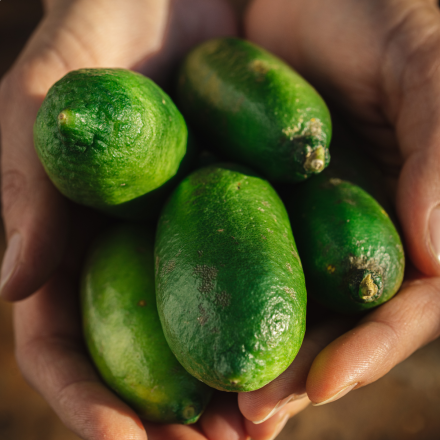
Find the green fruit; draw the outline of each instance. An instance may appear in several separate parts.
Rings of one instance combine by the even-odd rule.
[[[230,157],[255,168],[273,181],[286,182],[297,182],[322,171],[329,162],[328,146],[331,138],[331,122],[329,112],[324,102],[313,87],[281,60],[255,45],[243,40],[232,38],[223,38],[206,42],[194,49],[186,58],[180,72],[177,95],[179,106],[187,121],[208,139],[210,144]]]
[[[335,177],[335,172],[329,168],[325,172],[296,187],[290,196],[287,205],[305,272],[308,294],[321,304],[333,310],[344,313],[360,312],[377,306],[388,300],[398,291],[403,279],[405,261],[402,244],[399,235],[388,215],[375,199],[360,187],[348,181]]]
[[[110,214],[116,217],[127,219],[148,219],[156,222],[162,208],[165,202],[178,184],[185,177],[192,171],[197,168],[198,158],[198,147],[192,135],[188,132],[187,150],[175,175],[162,185],[156,189],[144,195],[111,208]]]
[[[83,271],[81,292],[84,335],[91,356],[104,381],[143,418],[155,422],[188,424],[196,422],[210,399],[212,390],[186,372],[172,353],[164,337],[157,311],[154,284],[153,235],[140,225],[125,224],[109,230],[99,238],[90,251]]]
[[[203,168],[190,175],[179,185],[164,208],[159,221],[155,250],[157,305],[165,336],[172,350],[181,364],[193,375],[214,388],[229,391],[250,391],[260,388],[281,374],[292,362],[301,346],[305,329],[306,297],[303,272],[284,205],[270,184],[245,168],[222,164]]]
[[[128,204],[160,187],[175,175],[185,154],[187,141],[187,130],[183,118],[169,97],[149,79],[139,74],[123,69],[81,69],[68,74],[51,87],[38,113],[34,128],[34,142],[39,157],[48,175],[59,190],[73,201],[110,213],[121,215],[120,205]]]

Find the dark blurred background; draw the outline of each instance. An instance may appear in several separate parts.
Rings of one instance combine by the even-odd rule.
[[[282,440],[292,439],[305,440],[440,440],[440,341],[435,341],[416,353],[376,383],[352,392],[341,400],[319,408],[309,407],[289,422],[277,439]],[[10,304],[0,301],[0,440],[79,440],[67,430],[40,396],[26,384],[17,367],[13,353],[12,308]],[[41,18],[42,8],[39,0],[0,0],[0,79],[10,67]],[[242,12],[248,0],[230,0],[238,11]],[[3,229],[0,223],[0,258],[3,254],[5,245]]]

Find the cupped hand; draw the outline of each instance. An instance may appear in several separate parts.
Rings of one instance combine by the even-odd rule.
[[[45,17],[13,67],[2,81],[0,92],[0,118],[2,149],[2,203],[8,243],[1,274],[1,296],[9,300],[19,300],[14,309],[17,360],[24,376],[32,386],[42,394],[66,425],[82,438],[89,440],[114,439],[176,439],[207,440],[224,439],[245,440],[247,436],[235,396],[218,393],[196,426],[144,424],[136,414],[101,382],[88,357],[83,343],[78,306],[78,276],[84,252],[94,233],[102,227],[103,218],[90,210],[73,205],[61,196],[48,179],[34,151],[32,131],[37,111],[50,86],[71,70],[86,67],[119,67],[138,70],[165,86],[178,60],[194,45],[208,38],[234,34],[236,30],[235,18],[223,0],[138,0],[127,2],[116,0],[47,0]]]
[[[355,129],[386,174],[405,241],[408,265],[405,281],[397,295],[392,300],[366,315],[358,322],[336,318],[322,323],[307,333],[303,347],[290,368],[277,379],[259,391],[239,394],[239,407],[249,421],[260,422],[281,408],[288,400],[301,397],[305,391],[313,404],[323,404],[336,400],[351,391],[375,381],[416,350],[440,335],[440,103],[440,11],[435,0],[333,0],[254,0],[247,12],[245,26],[247,37],[283,58],[314,84],[343,116],[345,124]]]
[[[14,300],[23,299],[43,285],[59,264],[65,251],[69,228],[69,220],[65,201],[48,179],[34,151],[32,131],[37,111],[49,88],[70,70],[87,67],[120,67],[140,71],[164,86],[180,58],[195,44],[211,37],[234,34],[236,30],[235,18],[223,0],[166,0],[158,2],[154,0],[136,0],[128,3],[115,0],[77,0],[73,1],[47,0],[45,17],[11,70],[3,79],[0,90],[0,118],[2,153],[2,206],[8,245],[1,271],[0,292],[3,299]]]
[[[88,440],[147,440],[221,440],[225,439],[244,440],[248,438],[244,426],[243,417],[239,411],[236,394],[217,393],[197,424],[188,426],[180,425],[162,425],[141,421],[134,411],[103,384],[91,363],[84,346],[78,298],[78,280],[84,254],[90,240],[104,225],[108,220],[86,208],[79,208],[72,213],[73,228],[68,241],[69,253],[49,281],[37,292],[29,298],[16,304],[14,308],[14,320],[18,362],[26,379],[47,400],[66,426],[82,438]]]

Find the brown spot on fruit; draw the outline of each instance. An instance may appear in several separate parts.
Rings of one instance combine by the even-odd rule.
[[[176,266],[176,264],[174,260],[170,260],[164,267],[164,272],[167,274],[171,273],[174,270]]]
[[[336,267],[330,264],[327,267],[327,271],[331,274],[333,274],[335,272],[336,268]]]
[[[226,291],[222,291],[222,292],[216,294],[215,299],[214,301],[216,305],[220,305],[223,309],[229,306],[230,304],[230,300],[231,300],[230,296]]]
[[[265,74],[269,72],[271,68],[269,64],[267,62],[260,60],[254,60],[250,65],[251,70],[260,74]]]
[[[160,260],[159,256],[156,256],[155,266],[155,270],[156,276],[158,275],[159,271],[159,266]]]
[[[201,326],[204,326],[208,320],[208,315],[207,317],[206,311],[200,303],[198,309],[199,309],[200,315],[197,319]]]
[[[208,293],[213,290],[218,273],[218,269],[216,267],[212,267],[205,265],[197,265],[194,269],[193,274],[197,276],[201,280],[201,284],[198,288],[198,291],[202,293]]]
[[[331,178],[329,181],[330,184],[334,186],[336,186],[342,183],[342,180],[338,178]]]

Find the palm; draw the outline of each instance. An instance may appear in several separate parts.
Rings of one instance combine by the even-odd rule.
[[[248,419],[257,420],[288,394],[306,390],[310,399],[317,404],[342,395],[344,391],[363,386],[376,380],[418,348],[438,336],[440,268],[433,243],[440,228],[439,220],[430,217],[439,200],[440,181],[438,165],[440,157],[438,120],[440,104],[438,97],[438,77],[440,18],[435,0],[368,1],[340,0],[329,2],[322,0],[255,0],[247,14],[245,24],[247,37],[282,57],[316,86],[340,115],[343,125],[354,128],[358,136],[351,146],[356,149],[362,142],[378,160],[382,168],[395,184],[394,200],[406,243],[408,259],[420,272],[410,267],[400,293],[388,303],[369,313],[351,330],[339,337],[346,329],[339,318],[321,324],[307,332],[303,348],[288,371],[262,390],[239,396],[240,408]]]
[[[400,165],[400,155],[397,151],[396,133],[399,138],[407,138],[408,131],[412,129],[412,125],[398,126],[400,109],[399,93],[405,82],[414,79],[405,77],[407,59],[411,55],[399,47],[406,43],[402,35],[412,27],[418,26],[417,43],[422,42],[431,32],[437,21],[435,2],[389,2],[375,1],[366,3],[349,0],[340,0],[330,3],[319,1],[290,3],[291,14],[285,17],[290,21],[288,35],[272,32],[269,27],[259,27],[255,15],[248,20],[249,37],[263,44],[288,61],[316,86],[333,103],[342,110],[346,121],[354,125],[370,141],[370,147],[381,161],[388,165]],[[405,155],[405,145],[399,145]],[[414,48],[408,47],[407,52]]]
[[[32,140],[32,126],[38,109],[49,87],[70,70],[86,67],[119,67],[137,70],[164,84],[178,61],[192,45],[211,37],[235,33],[234,18],[221,0],[181,0],[171,3],[146,0],[135,2],[129,7],[122,2],[101,3],[78,0],[74,2],[51,2],[53,7],[2,84],[1,117],[3,153],[3,211],[8,237],[18,231],[21,236],[21,263],[12,274],[3,288],[3,295],[11,299],[21,299],[40,288],[33,296],[15,306],[15,322],[18,361],[26,378],[45,397],[67,426],[85,439],[106,438],[146,438],[145,429],[132,410],[104,387],[92,366],[84,349],[77,302],[77,282],[85,249],[92,236],[107,220],[87,209],[78,207],[64,200],[49,181],[35,153]],[[146,425],[149,438],[215,439],[232,432],[238,438],[246,438],[236,401],[218,395],[196,427]]]

